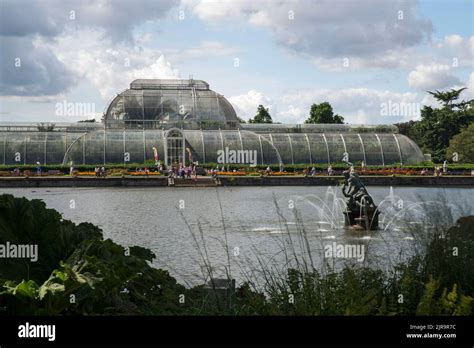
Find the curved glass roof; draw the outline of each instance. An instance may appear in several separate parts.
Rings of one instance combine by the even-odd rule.
[[[173,124],[184,121],[189,124],[194,125],[196,129],[200,129],[202,124],[215,124],[222,127],[237,127],[238,119],[234,109],[228,100],[223,96],[209,89],[209,84],[200,80],[168,80],[140,79],[132,82],[130,88],[117,95],[112,101],[107,109],[104,119],[106,128],[160,128],[166,124]]]
[[[258,133],[239,129],[233,130],[178,130],[184,140],[183,148],[189,148],[192,154],[193,160],[201,163],[218,162],[218,150],[245,150],[256,151],[257,164],[295,164],[330,163],[341,162],[345,152],[351,162],[364,162],[369,165],[390,165],[395,163],[414,164],[424,161],[423,153],[413,141],[404,135],[392,133],[332,133]],[[142,163],[146,160],[153,160],[153,147],[157,148],[160,160],[165,159],[168,142],[167,134],[172,134],[164,130],[122,130],[105,129],[83,132],[39,132],[19,131],[0,132],[0,163],[12,165],[17,164],[33,164],[37,162],[44,164],[58,164],[72,162],[76,164],[129,163]]]
[[[263,123],[259,124],[253,123],[244,123],[239,125],[240,129],[261,133],[307,133],[311,132],[318,133],[328,133],[332,132],[336,133],[343,132],[366,133],[398,133],[398,128],[394,125],[347,124],[285,124],[275,123],[269,124]]]

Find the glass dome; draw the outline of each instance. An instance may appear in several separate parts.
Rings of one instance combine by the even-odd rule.
[[[214,126],[218,128],[235,128],[238,124],[238,118],[230,102],[223,96],[209,89],[209,84],[201,80],[168,80],[142,79],[133,81],[128,89],[117,95],[111,102],[105,114],[104,120],[106,128],[161,128],[167,125],[187,124],[189,128],[208,128]]]

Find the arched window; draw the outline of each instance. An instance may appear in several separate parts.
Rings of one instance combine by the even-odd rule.
[[[174,165],[178,165],[185,162],[185,139],[183,135],[182,131],[176,128],[172,128],[166,132],[165,137],[165,163],[167,166]]]

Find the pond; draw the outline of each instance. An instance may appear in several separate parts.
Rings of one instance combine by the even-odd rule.
[[[207,271],[204,266],[207,260],[216,277],[224,275],[224,266],[230,266],[231,275],[240,282],[260,277],[258,270],[264,267],[286,267],[291,260],[300,257],[319,266],[328,246],[335,247],[341,245],[364,246],[362,256],[337,261],[365,262],[380,266],[390,266],[412,253],[419,236],[432,226],[455,221],[460,216],[474,213],[473,188],[395,187],[367,187],[380,209],[380,230],[369,232],[349,231],[343,228],[343,215],[344,201],[339,187],[306,187],[169,188],[72,188],[2,189],[15,196],[43,200],[49,208],[53,208],[61,212],[65,218],[77,222],[90,222],[102,228],[105,237],[125,246],[139,245],[151,249],[157,256],[153,265],[167,270],[180,281],[189,284],[201,284]]]

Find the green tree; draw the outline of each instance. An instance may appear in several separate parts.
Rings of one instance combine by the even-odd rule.
[[[468,88],[464,87],[458,90],[452,89],[449,91],[441,91],[435,90],[435,92],[428,91],[428,93],[432,95],[440,102],[447,106],[456,107],[462,108],[466,106],[471,102],[469,101],[462,101],[458,103],[454,103],[454,101],[458,100],[462,92]]]
[[[421,111],[421,120],[415,125],[414,130],[419,136],[418,142],[424,151],[431,152],[433,161],[440,162],[445,159],[446,150],[452,137],[457,134],[464,128],[474,121],[474,110],[472,107],[473,100],[456,102],[460,97],[461,92],[465,90],[465,88],[443,92],[438,91],[430,92],[441,104],[441,108],[433,108],[429,106],[424,106]]]
[[[248,123],[273,123],[272,119],[269,112],[269,109],[264,107],[263,105],[259,105],[257,109],[257,113],[253,119],[249,119]]]
[[[462,163],[474,163],[474,123],[471,123],[468,127],[463,129],[460,133],[454,136],[449,142],[449,146],[446,152],[446,158],[452,158],[456,152],[458,155],[458,161]]]
[[[344,124],[344,118],[338,114],[334,114],[332,107],[329,102],[324,102],[319,104],[314,104],[311,106],[310,113],[309,117],[305,121],[306,124]]]

